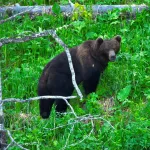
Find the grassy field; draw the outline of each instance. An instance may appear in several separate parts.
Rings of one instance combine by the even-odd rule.
[[[92,128],[90,121],[82,121],[75,124],[73,115],[69,112],[62,118],[57,118],[53,109],[51,117],[47,120],[41,119],[39,115],[38,101],[27,103],[8,103],[4,105],[5,121],[5,127],[9,130],[16,141],[24,147],[33,150],[58,150],[56,149],[76,150],[146,150],[150,149],[150,45],[150,11],[144,11],[141,13],[137,13],[135,18],[130,18],[126,19],[124,16],[120,16],[120,10],[115,10],[112,12],[98,16],[94,20],[85,15],[74,18],[65,18],[60,14],[53,16],[45,15],[36,17],[32,21],[27,15],[22,19],[19,17],[12,21],[0,25],[0,38],[13,37],[19,37],[23,35],[27,35],[33,32],[39,32],[48,29],[53,29],[73,23],[70,27],[57,31],[58,36],[70,47],[78,45],[84,41],[90,39],[96,39],[97,37],[110,38],[116,35],[121,35],[122,39],[121,50],[118,55],[117,61],[110,64],[102,76],[96,93],[93,93],[80,102],[79,98],[71,100],[71,104],[78,116],[82,116],[89,114],[102,117],[94,120],[94,131],[89,135]],[[0,60],[2,68],[2,85],[3,99],[8,98],[18,98],[25,99],[31,97],[37,96],[37,86],[38,80],[44,66],[53,58],[64,49],[50,36],[33,40],[28,42],[15,44],[9,44],[2,47],[0,51]],[[130,0],[107,0],[99,4],[131,4]],[[32,5],[34,1],[26,1],[22,0],[21,5]],[[104,106],[104,102],[108,101],[113,98],[113,105],[109,106]],[[85,4],[100,3],[97,1],[83,1],[81,3]],[[149,5],[148,0],[143,1],[139,0],[133,3],[140,4],[144,2]],[[19,2],[16,0],[11,0],[2,4],[14,3]],[[53,130],[51,130],[63,124],[64,127]],[[9,150],[17,150],[20,149],[15,146]],[[37,4],[42,4],[47,3],[39,0]],[[62,0],[61,5],[68,1]],[[90,136],[82,142],[82,139]]]

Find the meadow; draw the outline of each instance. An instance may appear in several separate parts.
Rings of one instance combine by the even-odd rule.
[[[77,98],[71,100],[71,104],[78,116],[83,116],[87,114],[95,116],[100,116],[104,119],[95,119],[93,132],[86,138],[89,134],[91,130],[91,125],[90,121],[80,121],[74,124],[73,116],[69,109],[67,114],[61,118],[56,117],[54,109],[50,118],[46,120],[41,119],[39,115],[39,110],[38,101],[26,103],[6,103],[4,106],[5,124],[5,128],[9,130],[15,140],[24,147],[33,150],[58,150],[56,149],[76,150],[146,150],[150,149],[150,45],[150,11],[146,10],[133,16],[119,15],[125,13],[117,10],[91,18],[91,12],[85,12],[84,14],[66,18],[56,10],[55,15],[46,15],[38,16],[32,19],[27,14],[23,18],[18,17],[14,20],[0,25],[0,38],[13,37],[20,37],[24,35],[28,35],[50,29],[55,29],[67,25],[72,24],[72,25],[57,31],[57,34],[65,43],[70,48],[80,44],[85,40],[94,39],[98,37],[109,38],[119,35],[122,37],[121,49],[115,62],[109,63],[108,67],[103,74],[96,92],[89,95],[81,101]],[[2,75],[2,93],[3,99],[8,98],[16,98],[25,99],[37,96],[37,88],[38,80],[45,65],[53,58],[64,50],[51,36],[47,36],[26,42],[14,44],[9,44],[2,47],[0,51],[0,59]],[[150,5],[149,0],[143,0],[133,1],[125,0],[121,1],[117,0],[105,0],[105,2],[99,2],[95,0],[87,1],[81,0],[81,4],[133,4],[140,4],[144,3]],[[20,1],[14,0],[5,1],[1,0],[0,4],[8,5],[8,3],[16,3]],[[20,5],[33,5],[35,1],[26,1],[22,0]],[[38,5],[48,4],[48,1],[37,0]],[[62,1],[57,1],[56,5],[68,3],[64,0]],[[17,146],[12,146],[9,150],[18,150]],[[114,104],[109,107],[109,102],[112,98]],[[59,125],[64,125],[64,127],[56,129]],[[49,3],[54,5],[54,0]],[[80,87],[82,92],[82,84]],[[77,95],[75,91],[73,95]],[[108,104],[103,104],[108,101]],[[83,141],[81,140],[87,138]]]

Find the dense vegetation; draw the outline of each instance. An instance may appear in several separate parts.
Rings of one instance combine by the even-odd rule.
[[[13,37],[19,37],[23,35],[27,35],[33,32],[39,32],[48,29],[54,29],[69,24],[73,25],[62,29],[56,32],[62,40],[70,47],[77,45],[88,39],[94,39],[98,37],[111,38],[115,35],[121,35],[122,39],[121,51],[116,62],[110,63],[103,75],[96,93],[92,93],[81,102],[78,98],[71,101],[73,107],[79,116],[88,114],[101,116],[103,119],[94,120],[94,130],[88,138],[82,142],[79,142],[88,135],[91,130],[91,126],[90,121],[82,121],[74,125],[70,125],[53,130],[50,130],[58,126],[73,122],[73,115],[69,113],[62,118],[55,117],[55,113],[53,110],[51,117],[47,120],[41,119],[39,115],[38,101],[23,104],[17,103],[8,103],[4,105],[5,121],[5,127],[10,130],[15,140],[23,146],[29,149],[54,150],[63,148],[66,144],[66,149],[82,150],[86,149],[93,150],[101,149],[116,150],[146,150],[150,149],[150,45],[150,13],[148,10],[141,13],[137,13],[135,18],[122,16],[119,10],[115,10],[92,19],[90,13],[86,12],[81,16],[77,15],[72,18],[65,18],[57,11],[56,16],[45,15],[36,17],[31,20],[29,16],[24,16],[24,18],[18,17],[14,20],[0,25],[0,38]],[[33,40],[28,42],[15,44],[10,44],[2,47],[0,51],[0,60],[2,67],[2,85],[3,99],[12,97],[25,99],[31,97],[37,96],[37,87],[38,79],[45,64],[59,53],[63,51],[63,48],[57,44],[53,38],[49,36]],[[131,3],[131,1],[107,0],[99,4],[118,4]],[[104,105],[104,101],[109,101],[113,96],[114,103],[111,107]],[[32,5],[32,1],[26,1],[22,0],[21,5]],[[82,0],[81,3],[88,4],[99,3],[95,0],[89,2]],[[4,4],[20,2],[16,0],[10,0],[2,4]],[[42,4],[43,0],[39,0],[37,4]],[[143,3],[143,1],[138,0],[137,4]],[[68,2],[64,0],[62,0],[61,4]],[[143,0],[147,5],[149,0]],[[19,149],[16,146],[9,149]],[[77,142],[77,145],[70,145]],[[54,11],[59,8],[55,7]]]

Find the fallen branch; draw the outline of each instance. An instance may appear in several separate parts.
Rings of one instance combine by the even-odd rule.
[[[37,38],[42,37],[48,36],[54,32],[54,30],[46,30],[44,31],[39,33],[35,33],[31,35],[21,37],[15,38],[10,38],[0,39],[0,47],[2,47],[4,45],[11,43],[20,43],[32,40]]]
[[[73,108],[65,98],[63,100],[65,101],[68,106],[68,108],[69,106],[71,110],[75,117],[78,118],[78,117],[75,112]]]
[[[89,114],[85,114],[87,115],[79,116],[76,118],[71,119],[70,122],[65,125],[59,125],[56,127],[52,129],[47,128],[43,128],[50,131],[51,131],[61,128],[63,128],[70,125],[74,125],[78,123],[84,122],[90,120],[102,120],[108,124],[113,130],[115,130],[114,126],[108,121],[102,117],[98,115],[93,115],[93,116]]]
[[[42,37],[48,36],[54,33],[55,31],[55,30],[51,29],[50,30],[46,30],[42,32],[33,33],[33,34],[25,36],[14,38],[10,38],[0,39],[0,47],[2,47],[4,45],[12,43],[21,43],[29,41],[37,38]],[[60,30],[64,28],[69,28],[67,27],[72,26],[72,23],[68,25],[65,25],[61,27],[56,28],[56,31],[59,31]]]
[[[80,141],[73,144],[68,145],[68,147],[72,147],[77,145],[81,143],[85,140],[88,139],[93,132],[94,128],[94,124],[92,118],[91,121],[91,127],[92,125],[91,130],[87,136],[86,136],[81,140]]]
[[[76,91],[80,98],[80,101],[83,97],[83,96],[76,82],[75,76],[75,72],[73,67],[71,55],[69,51],[69,49],[65,43],[57,36],[56,32],[54,32],[51,34],[53,38],[55,38],[56,41],[64,48],[67,55],[68,60],[71,73],[72,77],[72,81],[73,85],[76,90]]]
[[[17,146],[23,150],[30,150],[23,147],[15,141],[11,135],[11,134],[9,130],[7,130],[7,133],[11,141],[11,143],[7,146],[6,150],[12,145],[16,145]]]
[[[29,9],[27,9],[24,11],[16,14],[4,20],[0,20],[0,24],[1,24],[14,19],[18,16],[22,16],[27,13],[28,13],[33,9],[35,8],[33,7]]]
[[[52,14],[52,7],[54,6],[25,6],[15,5],[17,6],[12,6],[0,7],[0,14],[1,14],[0,18],[3,19],[6,14],[11,15],[12,15],[23,12],[28,11],[28,13],[33,15],[39,14],[37,15],[48,14]],[[149,7],[145,5],[94,5],[90,8],[92,8],[92,11],[93,15],[96,15],[108,12],[109,11],[111,11],[115,9],[124,10],[122,9],[130,8],[132,13],[140,12],[145,9],[148,9]],[[62,12],[65,16],[69,16],[73,13],[74,7],[74,5],[67,4],[69,5],[60,5],[60,6],[61,14]],[[84,6],[85,8],[87,7],[85,6]],[[31,9],[30,10],[30,11],[27,10]],[[88,5],[87,8],[89,7]]]
[[[73,131],[74,127],[74,123],[71,129],[70,128],[70,133],[69,133],[67,138],[66,141],[65,146],[61,149],[64,150],[67,148],[67,145],[69,141],[70,136]]]
[[[4,129],[4,117],[3,112],[2,97],[2,92],[1,77],[1,67],[0,70],[0,149],[2,149],[3,150],[6,146],[7,141],[6,138],[6,131]]]
[[[53,99],[73,99],[77,97],[75,96],[70,96],[66,97],[60,96],[38,96],[40,97],[35,97],[24,100],[20,99],[13,98],[5,99],[2,101],[3,103],[12,102],[18,102],[23,103],[31,101],[33,101],[41,99],[50,99],[48,98]]]

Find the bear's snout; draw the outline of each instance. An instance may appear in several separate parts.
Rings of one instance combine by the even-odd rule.
[[[116,57],[117,56],[111,56],[110,59],[110,61],[115,61]]]
[[[109,50],[109,60],[111,61],[115,61],[116,59],[116,55],[114,51],[115,50],[111,50],[110,52]]]

